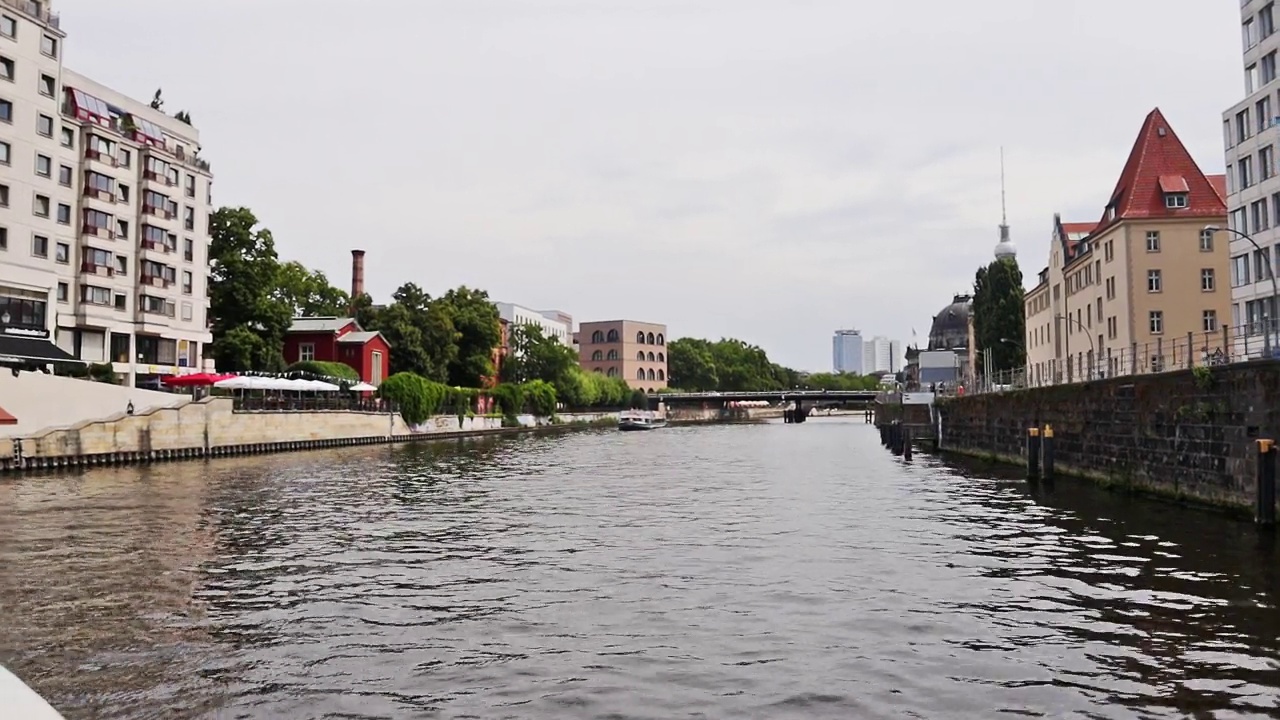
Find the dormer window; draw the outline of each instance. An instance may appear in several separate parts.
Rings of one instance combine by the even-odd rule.
[[[1166,208],[1172,209],[1188,208],[1188,196],[1189,188],[1186,180],[1183,176],[1163,175],[1159,177],[1159,187],[1164,196]]]

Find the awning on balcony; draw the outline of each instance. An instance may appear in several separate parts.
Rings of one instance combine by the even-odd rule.
[[[0,367],[32,367],[52,364],[59,365],[81,365],[86,364],[55,345],[47,339],[6,335],[0,335]]]

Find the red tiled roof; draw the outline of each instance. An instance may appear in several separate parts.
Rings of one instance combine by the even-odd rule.
[[[18,423],[18,420],[13,416],[2,408],[0,408],[0,425],[13,425]]]
[[[1159,177],[1158,183],[1162,193],[1178,193],[1189,192],[1189,187],[1185,178],[1181,176],[1163,175]]]
[[[1080,223],[1062,223],[1062,231],[1068,234],[1086,234],[1091,232],[1097,227],[1097,223],[1093,222],[1082,222]]]
[[[1097,231],[1121,220],[1145,218],[1210,217],[1226,215],[1226,207],[1222,196],[1197,165],[1157,107],[1146,117],[1119,179],[1110,197],[1107,209],[1114,208],[1115,216],[1109,219],[1105,210]],[[1182,178],[1188,193],[1188,208],[1167,208],[1161,187],[1161,179]]]
[[[1208,175],[1207,178],[1223,200],[1225,205],[1227,194],[1227,179],[1225,174]]]

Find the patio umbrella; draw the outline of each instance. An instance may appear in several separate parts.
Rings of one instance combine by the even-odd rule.
[[[347,388],[353,392],[373,392],[377,390],[376,387],[364,382],[360,382]]]
[[[172,387],[205,387],[210,386],[222,381],[237,377],[235,374],[224,374],[194,373],[194,374],[170,376],[163,378],[161,382],[165,385]]]

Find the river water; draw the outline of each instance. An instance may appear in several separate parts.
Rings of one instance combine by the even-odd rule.
[[[0,660],[73,720],[110,718],[991,718],[1007,715],[1095,718],[1280,718],[1280,625],[1276,550],[1250,526],[1201,512],[1108,494],[1067,480],[1037,490],[999,470],[957,467],[920,455],[909,465],[880,448],[876,431],[858,421],[816,419],[804,424],[672,428],[650,433],[591,432],[343,450],[0,480]]]

